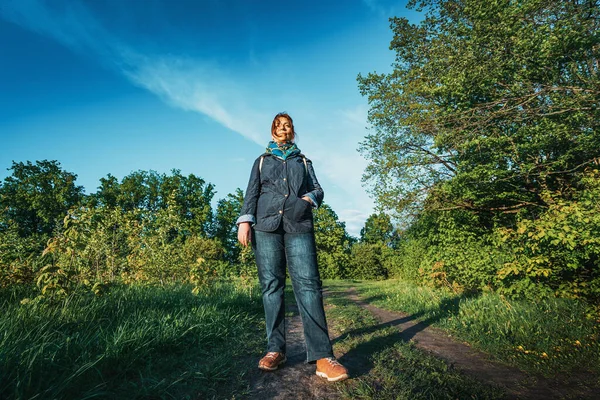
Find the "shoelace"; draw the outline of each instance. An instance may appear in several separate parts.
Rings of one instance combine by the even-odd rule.
[[[336,366],[341,366],[341,365],[336,359],[332,357],[331,357],[326,358],[326,359],[330,365],[335,367]]]
[[[277,352],[268,352],[265,357],[268,358],[273,359],[277,358],[278,354]]]

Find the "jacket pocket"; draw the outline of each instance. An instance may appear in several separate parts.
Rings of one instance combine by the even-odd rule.
[[[298,197],[294,206],[294,210],[293,215],[295,221],[301,221],[309,219],[312,219],[312,206],[309,202]]]

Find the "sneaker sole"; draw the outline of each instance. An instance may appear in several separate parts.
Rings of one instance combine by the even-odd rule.
[[[278,369],[278,367],[287,361],[287,357],[284,356],[283,360],[278,363],[278,364],[271,368],[264,366],[263,366],[259,364],[258,367],[260,369],[266,371],[273,371]]]
[[[325,378],[330,382],[334,382],[342,380],[349,378],[348,374],[343,374],[339,376],[332,378],[331,378],[323,372],[316,371],[316,375],[320,377]]]

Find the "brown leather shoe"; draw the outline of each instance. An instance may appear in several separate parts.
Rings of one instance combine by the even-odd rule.
[[[272,371],[277,369],[279,365],[285,363],[287,359],[284,353],[276,352],[269,352],[259,361],[258,368],[267,371]]]
[[[320,377],[326,378],[328,381],[333,382],[340,381],[348,378],[349,377],[347,369],[343,366],[333,357],[328,357],[317,360],[316,365],[317,365],[316,374]]]

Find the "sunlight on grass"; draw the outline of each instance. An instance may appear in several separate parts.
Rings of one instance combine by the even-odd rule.
[[[243,393],[247,386],[243,373],[249,369],[244,365],[252,354],[259,354],[264,344],[261,301],[258,292],[241,289],[231,284],[221,284],[192,295],[190,286],[148,287],[138,286],[114,287],[111,292],[99,297],[88,294],[73,295],[56,304],[25,298],[26,293],[4,293],[0,301],[3,313],[0,319],[0,398],[87,398],[96,396],[129,399],[141,396],[158,396],[164,398],[207,398],[218,396],[224,389],[229,397],[236,393]]]
[[[342,398],[353,399],[452,399],[462,398],[477,399],[491,399],[502,398],[503,394],[501,390],[484,385],[452,369],[444,362],[418,349],[411,343],[404,343],[399,332],[394,327],[380,328],[378,322],[370,312],[338,295],[340,291],[352,285],[347,283],[327,281],[325,286],[329,294],[326,298],[327,314],[329,321],[335,328],[334,349],[342,355],[339,361],[349,363],[352,379],[337,384]]]
[[[445,290],[422,287],[406,282],[392,280],[384,282],[340,283],[341,287],[355,286],[364,300],[372,304],[389,310],[405,312],[447,330],[474,346],[522,369],[551,375],[556,373],[587,369],[596,373],[600,372],[600,327],[597,318],[582,301],[562,299],[543,299],[535,301],[524,301],[510,300],[492,293],[473,295],[458,295]]]

